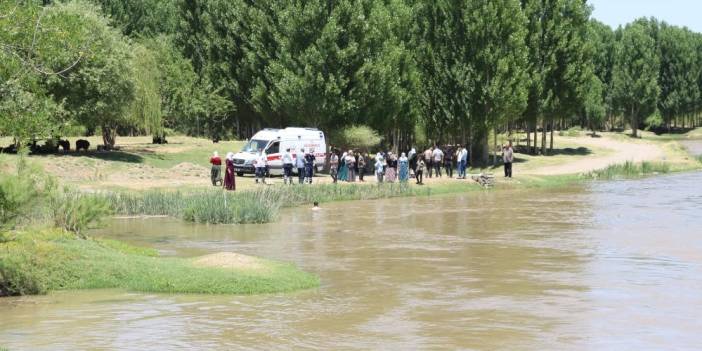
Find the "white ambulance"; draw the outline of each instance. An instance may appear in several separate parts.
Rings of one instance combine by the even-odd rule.
[[[279,175],[283,173],[282,166],[282,156],[285,150],[289,148],[294,160],[298,157],[304,157],[304,153],[299,152],[303,147],[305,152],[313,152],[316,160],[315,165],[315,172],[321,171],[324,167],[326,160],[326,151],[327,147],[324,133],[318,129],[312,128],[289,127],[284,129],[274,129],[266,128],[256,133],[247,143],[241,151],[235,154],[234,159],[234,165],[237,175],[241,176],[246,173],[254,173],[255,171],[253,163],[259,149],[264,150],[267,156],[269,170],[270,174]],[[293,167],[294,173],[298,170]]]

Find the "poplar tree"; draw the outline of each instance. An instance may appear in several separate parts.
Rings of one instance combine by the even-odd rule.
[[[613,72],[613,94],[622,113],[628,117],[632,130],[632,136],[638,137],[637,130],[642,120],[655,112],[660,92],[658,81],[658,76],[660,64],[659,57],[656,51],[656,43],[647,30],[646,25],[640,21],[629,24],[623,29],[616,49],[615,64]]]

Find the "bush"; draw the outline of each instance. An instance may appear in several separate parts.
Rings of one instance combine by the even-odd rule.
[[[41,205],[55,188],[55,181],[50,177],[46,176],[42,170],[32,165],[27,164],[23,156],[19,158],[17,165],[17,169],[15,174],[0,174],[0,231],[14,229],[20,220],[31,221],[33,217],[37,216]]]
[[[636,163],[629,161],[622,164],[611,165],[601,170],[593,171],[587,174],[587,178],[600,179],[635,178],[655,174],[664,174],[670,172],[670,167],[667,163],[653,162],[646,162]]]
[[[77,191],[66,188],[61,192],[55,194],[51,199],[53,214],[53,224],[57,227],[74,233],[83,237],[82,232],[92,226],[101,224],[103,218],[111,214],[110,204],[106,199],[88,194],[83,194]]]
[[[378,133],[378,132],[367,126],[363,125],[359,125],[357,126],[351,126],[344,128],[332,135],[332,140],[334,144],[344,148],[345,149],[355,149],[368,150],[378,145],[382,142],[382,138]]]

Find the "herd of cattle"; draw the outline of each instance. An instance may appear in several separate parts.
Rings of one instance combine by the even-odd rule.
[[[30,153],[35,154],[47,154],[58,153],[61,148],[64,153],[70,151],[71,145],[68,140],[59,139],[53,142],[47,142],[41,146],[34,140],[29,146]],[[87,151],[90,147],[90,142],[84,139],[80,139],[75,142],[75,148],[78,152],[82,150]],[[18,148],[16,144],[13,144],[4,148],[0,148],[0,153],[8,153],[12,154],[17,153]]]

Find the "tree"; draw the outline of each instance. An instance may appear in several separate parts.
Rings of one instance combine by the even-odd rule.
[[[615,54],[616,40],[614,32],[609,26],[595,20],[591,19],[589,27],[590,38],[589,43],[593,48],[593,64],[594,73],[600,82],[600,88],[602,95],[602,102],[605,114],[604,118],[610,118],[614,113],[615,107],[612,100],[612,79]],[[595,97],[593,92],[588,98],[589,104],[595,101],[590,99]],[[591,78],[590,83],[597,85]]]
[[[51,92],[57,100],[64,102],[64,106],[73,118],[83,125],[93,130],[100,128],[105,146],[111,149],[115,144],[117,128],[121,127],[139,125],[144,122],[132,120],[129,112],[135,93],[133,62],[133,54],[129,45],[121,34],[109,26],[106,20],[94,9],[78,3],[52,5],[51,10],[58,14],[78,18],[80,26],[77,31],[86,37],[89,43],[83,61],[72,70],[61,76],[51,77],[48,82]]]
[[[623,28],[620,41],[617,46],[613,78],[613,93],[623,113],[629,118],[633,137],[637,136],[637,130],[642,119],[655,112],[660,91],[658,84],[659,58],[656,52],[655,41],[647,32],[645,25],[639,20]]]
[[[522,5],[528,19],[528,31],[526,42],[529,49],[529,61],[530,83],[528,105],[525,116],[534,130],[534,152],[536,148],[536,125],[541,120],[542,132],[541,154],[546,154],[546,136],[547,128],[551,129],[550,149],[553,149],[553,132],[554,116],[566,116],[574,113],[580,108],[584,99],[582,87],[588,82],[589,76],[590,53],[586,44],[590,9],[582,0],[522,0]]]
[[[659,37],[660,59],[660,71],[659,75],[660,95],[658,107],[666,124],[669,129],[672,119],[691,111],[694,104],[701,97],[698,86],[699,70],[697,63],[696,48],[692,33],[685,29],[667,25],[664,21],[660,26]]]
[[[469,2],[463,14],[463,22],[466,26],[466,40],[470,44],[466,52],[466,58],[472,72],[473,88],[470,93],[471,105],[470,111],[472,140],[471,153],[473,157],[471,164],[487,165],[489,155],[488,142],[488,134],[491,129],[512,116],[521,114],[526,105],[526,82],[527,52],[524,42],[526,31],[526,19],[521,11],[519,2],[515,0],[503,0],[487,2],[477,0]]]

